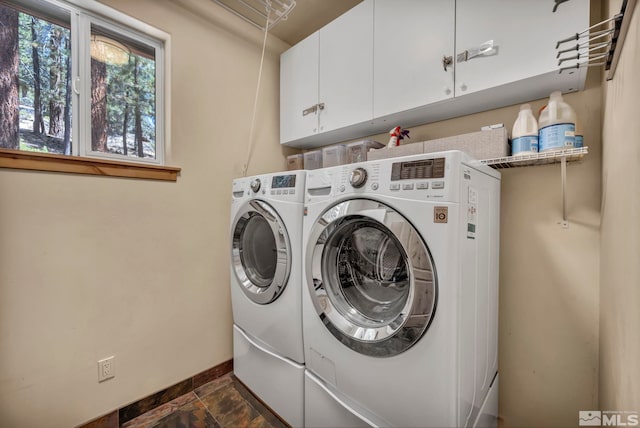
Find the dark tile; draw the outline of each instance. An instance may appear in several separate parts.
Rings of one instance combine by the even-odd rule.
[[[227,374],[201,386],[194,391],[197,396],[201,398],[228,384],[232,383],[233,379],[232,374]]]
[[[240,394],[235,387],[233,382],[218,389],[210,394],[200,398],[208,410],[223,427],[227,428],[248,426],[249,423],[260,415]]]
[[[200,399],[211,413],[224,428],[240,427],[285,428],[289,426],[281,420],[264,404],[251,393],[235,376],[229,374],[215,381],[203,386],[198,393]]]
[[[234,376],[233,381],[234,387],[245,400],[263,417],[269,425],[275,428],[285,428],[290,426],[283,421],[264,403],[258,398],[241,382]]]
[[[260,415],[248,424],[248,428],[273,428],[271,424],[269,424],[269,423],[264,416]]]
[[[224,428],[233,428],[248,427],[253,419],[254,420],[260,416],[252,407],[245,403],[243,405],[237,408],[230,414],[226,414],[223,416],[218,418],[220,422]]]
[[[221,377],[233,371],[233,360],[228,360],[210,369],[204,371],[200,373],[193,376],[193,389],[198,388],[203,385]]]
[[[118,413],[119,412],[115,411],[94,420],[78,427],[79,428],[118,428]]]
[[[119,410],[119,421],[121,425],[153,409],[158,406],[166,403],[180,396],[192,391],[192,379],[190,378],[143,399],[129,405]]]
[[[220,428],[220,426],[200,401],[194,401],[177,410],[164,418],[157,423],[153,428]]]
[[[194,401],[198,400],[197,396],[192,392],[190,392],[155,408],[123,424],[121,428],[149,428],[156,424],[163,418],[184,406]]]

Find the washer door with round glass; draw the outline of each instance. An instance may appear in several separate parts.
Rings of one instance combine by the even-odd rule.
[[[379,357],[389,357],[405,351],[415,344],[427,330],[433,317],[437,299],[437,278],[431,255],[427,246],[421,236],[407,219],[390,207],[377,201],[356,199],[340,203],[327,210],[316,222],[312,229],[307,250],[307,281],[314,306],[323,323],[332,334],[345,345],[362,354]]]
[[[233,270],[243,291],[248,298],[259,304],[268,304],[277,299],[286,286],[291,267],[289,238],[284,224],[274,209],[264,201],[252,200],[245,204],[236,216],[232,231],[232,248],[231,253]]]

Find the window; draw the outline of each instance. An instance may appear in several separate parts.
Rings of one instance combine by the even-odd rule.
[[[165,116],[168,111],[165,101],[165,51],[169,35],[92,0],[0,0],[0,148],[131,161],[160,165],[164,164],[164,152],[168,135]]]

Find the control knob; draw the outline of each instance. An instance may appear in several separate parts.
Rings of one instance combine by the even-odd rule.
[[[261,182],[259,178],[256,178],[251,181],[250,186],[251,190],[256,193],[260,190],[261,184]]]
[[[356,168],[351,172],[350,179],[350,184],[355,188],[361,188],[366,182],[368,177],[367,175],[367,171],[363,168]]]

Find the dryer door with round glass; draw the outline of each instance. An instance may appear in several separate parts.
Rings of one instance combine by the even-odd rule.
[[[363,199],[353,199],[338,204],[325,211],[313,226],[307,250],[306,268],[308,286],[315,309],[328,330],[345,345],[362,354],[379,357],[388,357],[401,353],[415,344],[425,333],[434,315],[437,297],[437,279],[431,255],[427,246],[418,232],[406,218],[392,208],[380,202]]]
[[[291,267],[291,254],[289,238],[284,224],[272,206],[263,201],[251,200],[244,205],[237,214],[232,227],[232,246],[231,253],[233,270],[243,291],[248,298],[259,304],[268,304],[277,299],[286,286]]]

